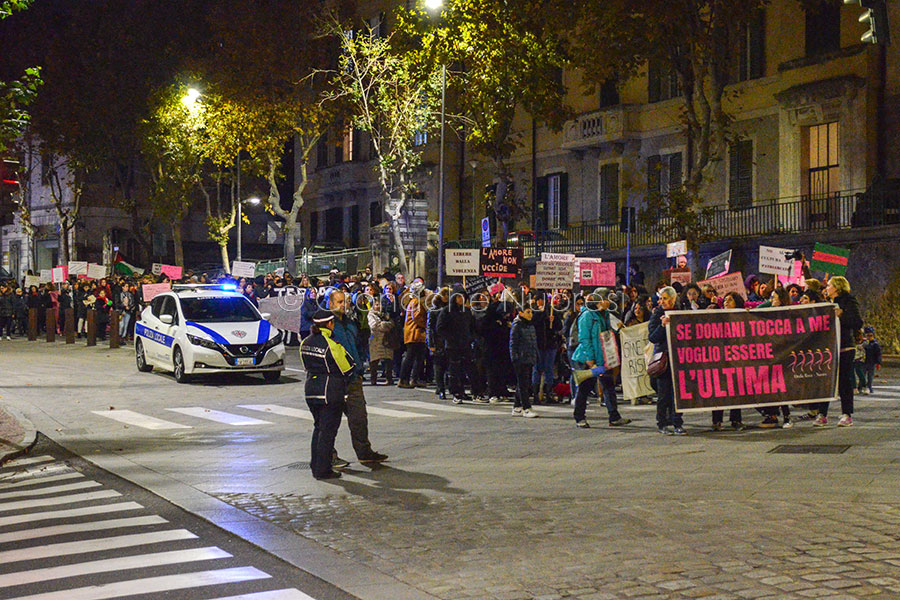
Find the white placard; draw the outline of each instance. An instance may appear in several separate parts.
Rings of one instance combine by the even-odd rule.
[[[40,272],[39,279],[40,283],[50,283],[52,280],[52,269],[41,269]]]
[[[554,262],[571,262],[575,261],[576,257],[574,254],[545,252],[541,252],[541,261]]]
[[[30,275],[26,275],[24,283],[25,288],[29,288],[32,286],[39,286],[41,282],[39,276]]]
[[[88,263],[85,261],[70,261],[68,264],[70,276],[75,275],[87,275],[87,271]]]
[[[480,275],[480,251],[476,249],[447,249],[445,252],[445,262],[446,274],[449,276],[476,276]]]
[[[162,267],[161,263],[154,263],[153,262],[151,271],[153,275],[159,275],[161,272],[161,267]]]
[[[86,276],[91,279],[102,279],[107,277],[108,271],[107,266],[93,263],[88,263]]]
[[[794,250],[784,248],[764,246],[760,246],[759,251],[759,265],[758,272],[763,273],[779,275],[790,277],[793,275],[794,262],[793,256]]]
[[[256,266],[255,263],[251,262],[234,261],[232,265],[231,275],[234,277],[240,277],[251,278],[255,277]]]
[[[622,368],[621,372],[623,396],[626,400],[631,400],[645,396],[650,396],[654,394],[649,377],[646,372],[646,364],[643,349],[648,345],[648,321],[640,324],[620,330],[620,334],[622,353]]]
[[[66,277],[65,268],[61,266],[52,269],[52,283],[61,283],[65,281]]]
[[[570,278],[572,267],[572,262],[552,261],[547,261],[541,260],[536,263],[535,288],[549,290],[562,288],[571,289],[572,285]]]
[[[673,242],[666,245],[667,258],[671,258],[688,254],[687,253],[687,243],[686,239],[681,241]]]

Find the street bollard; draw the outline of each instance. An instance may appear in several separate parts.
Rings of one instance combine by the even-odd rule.
[[[29,308],[28,317],[28,341],[36,341],[38,328],[37,323],[38,317],[36,308]]]
[[[119,348],[121,344],[120,342],[119,329],[120,312],[117,310],[110,311],[110,323],[109,348],[114,349]]]
[[[88,347],[96,345],[96,311],[93,309],[89,309],[86,316],[87,326],[87,345]]]
[[[64,312],[64,329],[66,344],[75,344],[75,327],[74,308],[67,308]]]
[[[56,319],[56,314],[54,310],[50,309],[46,311],[46,342],[55,342],[56,334],[56,328],[57,324]]]

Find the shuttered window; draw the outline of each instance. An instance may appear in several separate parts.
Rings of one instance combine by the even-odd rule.
[[[743,140],[731,145],[729,155],[729,206],[733,209],[741,209],[751,206],[753,193],[752,182],[753,164],[753,144],[751,140]]]
[[[765,10],[759,10],[747,25],[742,33],[740,43],[740,67],[739,80],[744,81],[765,76]]]
[[[619,165],[615,163],[602,165],[600,169],[599,190],[599,219],[605,223],[613,223],[618,219],[619,207]]]

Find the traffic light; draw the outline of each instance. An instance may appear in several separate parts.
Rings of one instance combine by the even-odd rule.
[[[861,37],[861,42],[884,45],[890,45],[890,37],[887,6],[886,0],[844,0],[844,4],[851,4],[858,3],[866,10],[859,18],[859,22],[868,24],[869,29]]]

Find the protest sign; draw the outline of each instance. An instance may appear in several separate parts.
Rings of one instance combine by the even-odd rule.
[[[692,274],[690,270],[678,270],[674,269],[670,271],[670,283],[679,283],[684,286],[689,285],[692,281]]]
[[[727,294],[733,292],[739,295],[745,300],[747,299],[747,292],[741,272],[736,272],[710,280],[701,281],[698,284],[702,291],[704,285],[708,284],[715,288],[718,297],[723,297]]]
[[[473,277],[467,277],[465,289],[467,295],[471,296],[476,293],[488,290],[489,278],[482,276],[475,276]]]
[[[445,252],[445,258],[446,274],[449,276],[478,276],[480,273],[480,267],[479,250],[475,249],[447,249]]]
[[[843,276],[846,272],[849,258],[850,250],[816,242],[812,258],[810,262],[810,269],[816,271],[823,271],[832,275]]]
[[[486,217],[481,220],[482,242],[482,247],[489,248],[491,245],[490,218]]]
[[[68,279],[68,266],[56,266],[52,271],[52,283],[62,283]]]
[[[251,262],[233,261],[232,266],[231,275],[234,277],[240,277],[251,278],[255,277],[255,263]]]
[[[93,263],[88,263],[87,268],[86,277],[89,279],[102,279],[106,277],[108,273],[107,266]]]
[[[490,277],[517,277],[523,261],[523,248],[482,248],[480,252],[480,267],[482,275]]]
[[[504,285],[500,282],[492,285],[488,288],[488,292],[493,295],[493,294],[497,294],[502,293],[506,289]]]
[[[790,276],[778,275],[778,279],[782,286],[786,287],[793,284],[804,286],[805,279],[802,274],[803,261],[795,260],[794,262],[792,274]]]
[[[536,263],[536,271],[534,287],[540,289],[556,289],[563,288],[570,289],[572,286],[571,276],[573,267],[571,262],[563,262],[547,261],[541,260]]]
[[[27,289],[33,286],[37,287],[41,284],[40,277],[32,275],[26,275],[25,278],[24,284]]]
[[[284,267],[280,267],[282,268],[276,268],[274,274],[278,277],[283,277],[286,270]]]
[[[40,283],[50,283],[52,280],[52,269],[41,269],[39,275]]]
[[[141,288],[144,302],[150,302],[155,297],[162,293],[169,291],[171,288],[171,283],[161,283],[157,284],[143,284]]]
[[[80,275],[87,275],[87,267],[88,263],[85,261],[69,261],[68,266],[68,274],[77,276]]]
[[[597,262],[585,263],[583,260],[580,264],[580,282],[582,286],[615,286],[616,279],[615,266],[615,262],[609,262],[595,263]]]
[[[722,276],[728,273],[730,266],[732,253],[732,249],[725,252],[710,259],[707,266],[706,280]]]
[[[646,364],[643,352],[644,347],[648,344],[648,321],[637,325],[625,328],[620,330],[622,368],[621,372],[623,395],[626,400],[632,400],[645,396],[650,396],[654,394],[649,377],[646,372]]]
[[[160,275],[162,265],[159,263],[153,263],[151,269],[151,273],[154,275]]]
[[[754,310],[688,311],[669,311],[670,322],[667,328],[670,367],[674,385],[676,410],[690,412],[831,401],[836,395],[839,334],[834,304],[815,304]]]
[[[182,267],[178,266],[162,264],[160,266],[160,274],[168,277],[173,280],[181,279],[182,275]]]
[[[574,254],[562,253],[542,252],[540,259],[541,261],[556,262],[566,262],[571,263],[575,261],[576,257]]]
[[[666,247],[666,254],[667,258],[673,258],[678,256],[687,255],[687,242],[688,241],[684,240],[676,242],[668,243]]]
[[[302,296],[292,295],[262,298],[258,299],[260,312],[268,314],[267,319],[272,326],[280,330],[289,331],[300,334],[300,308],[302,304]],[[293,300],[300,297],[300,302],[294,302]]]
[[[573,263],[574,269],[574,274],[573,283],[580,283],[582,274],[581,270],[583,265],[599,264],[603,262],[602,258],[576,258]],[[587,266],[586,269],[591,267]]]
[[[791,276],[794,261],[793,256],[795,250],[783,248],[764,246],[760,246],[759,251],[759,265],[758,272],[772,274],[776,275]]]
[[[608,370],[614,369],[620,366],[620,361],[617,341],[613,331],[607,330],[600,333],[600,340],[602,348],[604,360],[604,367]]]

